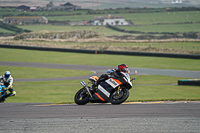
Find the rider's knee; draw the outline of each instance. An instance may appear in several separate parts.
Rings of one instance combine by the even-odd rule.
[[[10,96],[16,96],[16,91],[12,91]]]
[[[11,88],[7,89],[11,92],[10,96],[16,96],[16,91],[15,91]]]

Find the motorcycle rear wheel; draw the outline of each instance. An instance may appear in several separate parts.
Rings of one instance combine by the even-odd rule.
[[[88,103],[89,101],[89,97],[91,97],[87,94],[83,92],[85,92],[85,88],[83,88],[79,90],[75,95],[74,100],[76,104],[80,105],[84,105]]]
[[[126,101],[129,96],[129,90],[127,89],[124,89],[118,94],[116,90],[115,92],[111,94],[110,99],[111,104],[116,105],[120,104]]]

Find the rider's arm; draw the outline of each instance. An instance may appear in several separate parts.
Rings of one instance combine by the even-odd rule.
[[[99,78],[99,80],[103,80],[101,81],[108,79],[108,74],[102,74]]]
[[[8,90],[12,93],[9,94],[9,96],[15,96],[16,95],[16,91],[12,88],[13,80],[13,78],[11,76],[10,82],[8,88],[7,86]]]
[[[107,74],[112,75],[113,75],[113,74],[115,71],[115,69],[114,69],[107,71]]]
[[[13,83],[13,79],[14,78],[10,77],[10,81],[8,87],[6,88],[11,88]]]
[[[3,76],[4,75],[0,76],[0,83],[3,83]]]

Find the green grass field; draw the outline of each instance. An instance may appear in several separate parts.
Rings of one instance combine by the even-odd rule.
[[[125,33],[117,31],[115,31],[106,27],[86,26],[63,26],[45,25],[27,25],[25,26],[17,26],[20,28],[30,30],[34,32],[40,32],[44,31],[53,32],[67,32],[77,30],[85,30],[87,31],[92,30],[97,32],[106,36],[119,35],[117,36],[128,35],[135,35],[132,33]],[[197,24],[181,24],[167,25],[163,25],[139,26],[128,26],[120,27],[120,29],[130,30],[134,31],[147,32],[167,32],[174,33],[181,32],[179,33],[190,32],[199,32],[200,23]]]
[[[150,25],[140,26],[130,26],[120,27],[121,29],[130,30],[144,32],[168,32],[172,33],[181,32],[179,33],[186,32],[199,32],[200,23],[196,23],[198,24],[177,24],[169,25],[171,24],[167,25],[154,25],[148,26]]]
[[[116,66],[119,64],[128,62],[128,67],[147,68],[168,69],[188,70],[199,71],[200,69],[200,61],[195,59],[186,59],[170,58],[166,58],[135,56],[114,55],[100,54],[89,54],[73,53],[57,52],[37,51],[25,50],[21,50],[9,49],[1,48],[0,51],[0,56],[6,55],[7,56],[1,59],[3,61],[10,61],[27,62],[31,62],[50,63],[71,64],[90,65],[111,66]]]
[[[13,31],[7,30],[0,27],[0,33],[16,33]]]
[[[163,69],[170,69],[191,70],[200,71],[200,61],[191,59],[179,59],[169,58],[149,57],[131,56],[109,55],[105,55],[85,54],[75,53],[53,52],[22,50],[0,48],[0,56],[5,57],[0,60],[3,61],[12,61],[27,62],[50,63],[73,64],[92,65],[115,66],[122,63],[126,63],[130,67],[154,68]],[[151,75],[131,75],[137,79],[133,83],[135,84],[130,91],[130,96],[128,101],[148,101],[171,100],[200,100],[200,90],[198,86],[182,86],[170,85],[177,83],[178,80],[184,78],[176,77],[163,76]],[[80,82],[82,80],[69,80],[65,81],[51,81],[29,82],[14,82],[14,88],[17,92],[17,96],[15,97],[8,98],[6,102],[36,102],[59,103],[74,103],[73,98],[75,94],[81,87]],[[8,67],[0,65],[0,73],[5,73],[3,72],[9,69],[16,78],[44,78],[48,77],[51,78],[68,76],[69,72],[71,76],[80,75],[91,74],[88,71],[79,73],[79,71],[65,70],[51,69],[37,68],[15,67]],[[26,75],[26,73],[30,74],[31,76]],[[82,79],[87,82],[87,79]]]
[[[200,12],[198,11],[180,11],[178,12],[169,12],[147,13],[127,13],[111,14],[113,15],[120,16],[124,16],[126,21],[127,20],[132,20],[135,26],[127,26],[119,27],[128,30],[132,30],[144,32],[199,32],[200,23]],[[45,25],[27,25],[23,26],[18,26],[19,28],[31,30],[35,32],[44,31],[55,31],[59,32],[64,31],[64,32],[74,30],[93,30],[101,34],[103,34],[107,36],[114,35],[130,35],[130,33],[123,33],[116,31],[114,31],[103,26],[65,26]],[[46,17],[50,20],[65,21],[67,20],[72,21],[88,21],[94,19],[95,16],[105,16],[105,14],[98,14],[90,15],[82,14],[82,15],[60,16],[56,16]],[[183,24],[188,22],[190,23],[193,22],[192,24]],[[159,23],[163,24],[161,25],[153,25]]]
[[[125,20],[131,20],[137,25],[146,24],[163,23],[174,23],[191,22],[199,22],[200,20],[199,15],[200,17],[200,12],[196,11],[181,11],[177,12],[167,12],[149,13],[124,13],[112,14],[110,15],[120,16],[124,16],[125,18]],[[46,17],[50,20],[55,20],[62,21],[66,20],[73,21],[88,21],[94,19],[95,16],[105,16],[109,14],[100,14],[88,15],[82,14],[84,15],[76,15],[66,16],[62,16]]]
[[[4,16],[7,14],[12,14],[13,16],[22,15],[28,15],[35,16],[33,15],[40,16],[45,16],[49,19],[47,20],[66,21],[66,20],[73,21],[88,21],[94,19],[95,16],[105,16],[109,14],[117,16],[124,16],[126,20],[131,20],[137,25],[145,24],[164,23],[173,23],[192,22],[199,22],[200,20],[199,15],[200,17],[200,12],[198,11],[186,11],[162,12],[141,13],[126,13],[130,10],[122,9],[124,10],[117,10],[111,11],[113,10],[104,11],[105,14],[102,14],[103,11],[96,11],[96,14],[87,14],[86,15],[87,11],[75,11],[71,12],[59,11],[55,11],[35,12],[2,12],[1,11],[0,16]],[[58,15],[56,16],[47,16],[49,15]],[[74,15],[76,14],[82,14],[80,15]],[[115,13],[116,11],[120,13]],[[67,15],[69,16],[64,16]]]
[[[88,31],[90,30],[98,32],[100,34],[102,34],[106,36],[115,35],[120,35],[118,36],[125,35],[130,35],[130,33],[125,33],[112,30],[107,28],[103,26],[102,27],[100,26],[63,26],[47,25],[27,25],[23,26],[17,26],[20,28],[30,30],[34,32],[67,32],[77,30],[84,30]]]
[[[183,11],[167,12],[169,11],[163,12],[140,13],[128,13],[129,9],[123,9],[119,10],[105,10],[104,13],[108,11],[108,14],[103,14],[102,15],[103,11],[96,11],[95,10],[96,14],[87,14],[88,11],[79,11],[69,12],[57,11],[53,12],[49,11],[41,12],[23,12],[25,13],[17,12],[1,12],[0,15],[10,14],[17,15],[21,14],[28,15],[42,15],[46,16],[48,20],[65,21],[88,21],[94,19],[95,16],[104,16],[109,14],[119,16],[124,16],[126,21],[127,20],[132,20],[134,24],[133,26],[126,26],[118,27],[123,29],[144,32],[171,32],[175,33],[179,32],[182,33],[195,32],[199,32],[200,22],[200,12],[198,11]],[[137,36],[141,34],[125,33],[109,29],[103,26],[70,26],[52,25],[48,24],[46,25],[32,25],[16,26],[23,29],[25,29],[30,30],[34,32],[42,32],[46,31],[51,32],[68,32],[74,30],[92,30],[97,32],[106,36],[109,36],[118,35],[116,36],[133,35]],[[7,30],[0,28],[0,32],[5,33],[15,33],[15,32]],[[50,16],[52,15],[58,15],[56,16]],[[162,24],[160,25],[154,25],[156,24]],[[76,14],[81,14],[79,15],[74,15]],[[190,23],[188,24],[183,24],[185,23]],[[114,12],[118,12],[117,14]],[[159,9],[162,10],[164,9]],[[69,16],[64,16],[67,15]]]
[[[12,72],[12,76],[16,79],[22,79],[31,78],[29,79],[38,78],[51,78],[68,77],[72,77],[76,76],[89,75],[93,73],[94,72],[88,71],[75,70],[61,69],[53,69],[41,68],[21,67],[5,66],[0,66],[0,69],[1,73],[8,70]],[[73,75],[70,74],[72,73]]]

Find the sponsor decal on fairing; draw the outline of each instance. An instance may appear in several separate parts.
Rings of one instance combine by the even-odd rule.
[[[108,97],[110,96],[110,93],[104,89],[100,84],[98,87],[98,89]]]
[[[120,85],[116,82],[116,81],[111,78],[105,81],[105,82],[112,86],[114,88],[115,88]]]

